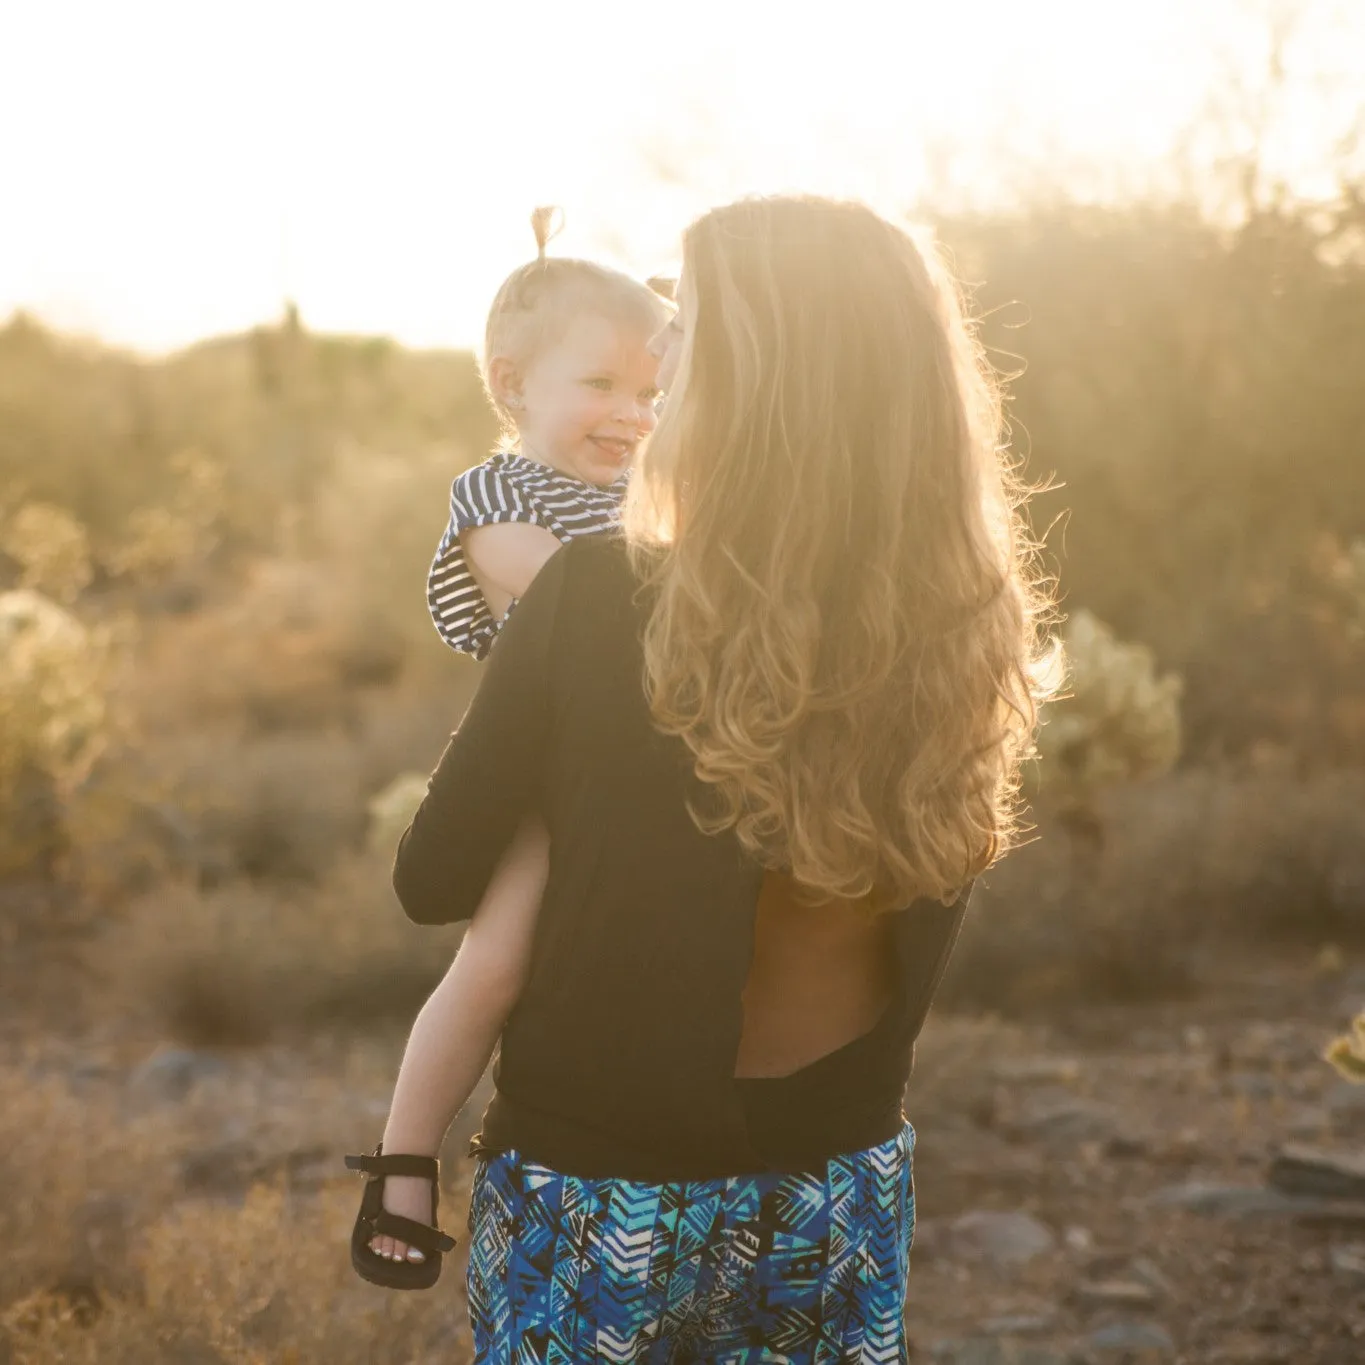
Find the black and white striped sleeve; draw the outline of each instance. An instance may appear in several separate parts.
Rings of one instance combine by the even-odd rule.
[[[472,919],[514,835],[527,816],[544,807],[543,781],[549,751],[559,615],[565,574],[561,556],[554,556],[536,577],[509,620],[471,702],[430,779],[427,794],[399,842],[393,869],[393,885],[407,916],[420,924],[448,924]]]
[[[501,621],[495,618],[469,568],[461,542],[462,533],[474,527],[513,522],[541,525],[545,522],[533,502],[509,479],[494,460],[478,465],[459,476],[452,484],[449,521],[427,576],[427,600],[431,616],[441,638],[454,649],[483,660],[500,630]]]

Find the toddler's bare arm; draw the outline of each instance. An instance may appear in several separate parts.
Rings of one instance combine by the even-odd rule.
[[[494,616],[503,617],[513,600],[522,596],[544,564],[560,547],[560,542],[551,531],[541,526],[521,523],[504,523],[470,528],[461,537],[469,568]]]
[[[450,1123],[469,1098],[484,1071],[505,1022],[520,993],[528,965],[535,923],[548,872],[549,839],[540,820],[528,820],[518,830],[469,926],[452,965],[417,1017],[406,1047],[383,1140],[386,1154],[436,1155]],[[389,1212],[424,1222],[432,1220],[431,1188],[425,1179],[390,1175],[385,1182],[383,1205]],[[422,1253],[389,1236],[375,1236],[369,1245],[376,1254],[392,1259],[422,1261]]]
[[[417,1017],[406,1048],[383,1141],[385,1152],[435,1155],[448,1127],[477,1084],[524,982],[536,918],[548,871],[548,837],[539,821],[529,821],[518,831],[468,929],[452,965]]]

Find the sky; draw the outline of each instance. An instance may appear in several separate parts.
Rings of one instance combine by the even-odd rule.
[[[366,5],[317,0],[48,0],[0,8],[0,319],[21,306],[55,325],[155,353],[276,318],[291,297],[312,329],[387,334],[413,345],[470,345],[502,276],[535,253],[528,220],[534,204],[561,204],[567,228],[551,250],[594,256],[644,275],[675,263],[679,230],[707,206],[746,193],[791,189],[861,196],[895,214],[935,196],[996,204],[1041,174],[1098,196],[1141,192],[1171,174],[1169,151],[1182,132],[1237,99],[1232,73],[1265,71],[1265,17],[1282,0],[839,0],[808,12],[755,0],[693,0],[680,4],[388,0]],[[1304,175],[1365,94],[1365,3],[1302,0],[1290,65],[1303,75],[1277,116],[1271,156]]]

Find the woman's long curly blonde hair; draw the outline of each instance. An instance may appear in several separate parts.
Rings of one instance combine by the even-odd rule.
[[[890,910],[923,895],[948,900],[1005,852],[1016,832],[1019,765],[1032,746],[1038,704],[1053,684],[1042,636],[1047,607],[1019,515],[1025,496],[1004,449],[999,390],[949,279],[902,230],[861,204],[786,197],[745,200],[705,214],[685,233],[681,295],[685,332],[676,380],[628,497],[624,520],[636,571],[654,595],[644,637],[646,683],[656,724],[685,741],[708,795],[691,812],[704,831],[730,829],[763,866],[787,872],[808,900],[851,900]]]

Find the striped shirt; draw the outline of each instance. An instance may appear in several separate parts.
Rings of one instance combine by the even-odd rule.
[[[562,542],[615,528],[619,521],[620,507],[628,482],[627,474],[605,488],[582,481],[518,453],[498,453],[460,475],[452,484],[449,522],[427,576],[427,601],[436,630],[452,649],[484,659],[516,602],[500,619],[494,616],[470,570],[462,548],[461,533],[473,527],[516,522],[546,527]]]

